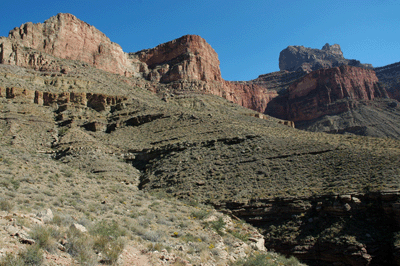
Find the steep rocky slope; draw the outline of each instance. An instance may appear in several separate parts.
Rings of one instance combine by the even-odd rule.
[[[397,63],[391,64],[386,66],[380,67],[374,69],[379,80],[385,87],[387,90],[391,98],[395,99],[400,102],[400,64],[398,61]]]
[[[153,219],[141,210],[132,216],[128,211],[134,209],[139,194],[158,193],[161,197],[172,196],[195,204],[206,203],[254,224],[263,230],[266,246],[287,254],[293,254],[312,265],[371,265],[394,264],[398,260],[399,212],[398,204],[400,185],[400,141],[393,139],[336,135],[301,131],[288,126],[283,121],[240,106],[235,103],[254,108],[268,103],[279,90],[269,91],[264,86],[273,80],[284,83],[286,71],[278,73],[276,78],[260,77],[255,84],[240,82],[226,82],[218,77],[215,58],[196,59],[195,49],[213,50],[197,36],[186,36],[157,48],[125,56],[139,64],[139,75],[118,75],[92,67],[93,63],[64,58],[20,44],[13,58],[26,58],[20,61],[4,61],[7,43],[15,41],[8,38],[1,39],[0,91],[1,95],[0,140],[2,144],[2,198],[11,201],[17,196],[26,207],[35,208],[55,207],[91,217],[86,208],[88,199],[96,201],[91,208],[96,215],[112,215],[112,211],[127,225],[131,218]],[[316,97],[335,95],[341,100],[348,96],[358,100],[370,100],[383,92],[373,79],[365,77],[353,86],[353,79],[345,79],[335,74],[344,72],[351,76],[362,69],[345,66],[339,68],[317,72],[341,89],[342,94],[335,90],[310,93]],[[44,201],[41,194],[33,196],[43,189],[50,195],[57,183],[64,194],[62,198]],[[217,242],[207,242],[207,255],[215,258],[225,256],[222,248],[212,251]],[[166,243],[175,243],[171,248],[178,248],[181,239],[172,227]],[[200,242],[192,236],[190,241],[193,248],[188,255],[200,256],[198,248]],[[303,93],[297,82],[287,92]],[[171,47],[178,50],[171,57],[167,54]],[[312,80],[313,72],[306,79],[313,84],[321,84]],[[35,179],[52,180],[50,186]],[[173,216],[175,212],[171,206],[167,214]],[[135,195],[128,199],[122,197],[129,193]],[[319,106],[309,105],[322,113]],[[221,241],[229,243],[229,235]],[[169,225],[173,220],[159,222]],[[178,231],[186,226],[181,222]],[[293,103],[302,99],[293,97]],[[41,58],[29,62],[28,58]],[[295,79],[289,74],[287,80]],[[45,179],[38,178],[42,172]],[[152,224],[146,232],[157,225]],[[33,181],[36,187],[29,187]]]

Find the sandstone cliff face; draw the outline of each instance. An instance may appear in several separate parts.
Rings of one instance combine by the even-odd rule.
[[[254,84],[245,84],[238,82],[233,82],[225,81],[225,87],[224,92],[221,96],[233,102],[242,106],[259,112],[264,113],[269,102],[274,98],[278,96],[277,91],[269,90],[261,86]]]
[[[19,57],[18,49],[25,47],[34,49],[60,58],[78,60],[85,62],[98,68],[110,72],[129,76],[138,72],[137,68],[128,58],[119,45],[110,41],[110,39],[94,27],[78,19],[74,15],[61,13],[56,16],[50,18],[43,23],[34,24],[29,22],[11,30],[9,34],[8,41],[3,40],[3,49],[1,49],[1,63],[22,65]],[[32,60],[29,57],[26,61]]]
[[[145,79],[153,83],[150,87],[154,88],[159,87],[176,90],[195,90],[220,96],[241,105],[264,113],[267,103],[277,94],[273,91],[268,91],[265,87],[252,84],[234,83],[223,80],[220,72],[218,56],[212,47],[200,36],[192,35],[187,35],[172,41],[160,45],[154,48],[128,54],[124,53],[119,45],[110,41],[106,36],[94,27],[78,19],[70,14],[59,14],[40,24],[27,23],[10,31],[9,38],[0,38],[0,63],[32,68],[36,70],[68,73],[68,69],[62,67],[55,58],[79,60],[102,70],[127,76],[133,76]],[[158,84],[166,84],[166,86],[158,86]]]
[[[196,35],[187,35],[180,38],[160,45],[152,49],[143,50],[133,54],[130,54],[131,58],[137,58],[142,62],[146,63],[149,71],[148,75],[148,79],[166,83],[183,79],[193,79],[205,81],[222,81],[219,65],[218,55],[210,45],[202,38]]]
[[[372,68],[372,65],[368,64],[361,64],[360,61],[352,59],[345,59],[341,50],[340,46],[337,44],[332,45],[326,44],[320,49],[322,50],[309,48],[302,46],[289,46],[285,49],[281,51],[279,58],[279,66],[280,70],[296,71],[300,69],[304,71],[309,72],[319,69],[324,68],[330,68],[342,65],[347,65],[363,67],[368,68]]]
[[[287,94],[278,99],[274,99],[269,108],[274,111],[276,116],[280,118],[295,121],[311,120],[327,114],[335,114],[347,111],[355,107],[358,101],[370,101],[377,97],[382,98],[388,97],[386,90],[379,85],[378,80],[373,70],[342,65],[344,66],[328,69],[320,69],[309,74],[290,85]]]

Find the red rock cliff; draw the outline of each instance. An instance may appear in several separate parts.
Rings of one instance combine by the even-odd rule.
[[[143,50],[131,55],[131,56],[135,56],[141,61],[147,64],[150,71],[149,75],[150,75],[149,79],[155,80],[166,83],[183,79],[193,79],[205,81],[222,81],[219,65],[218,55],[212,47],[202,38],[196,35],[186,35],[180,38],[160,45],[152,49]]]
[[[202,37],[195,35],[187,35],[172,41],[160,45],[154,48],[128,54],[124,53],[119,45],[110,41],[106,36],[94,27],[78,19],[70,14],[59,14],[40,24],[27,23],[10,31],[8,38],[0,38],[0,63],[33,68],[37,70],[54,71],[62,71],[62,67],[56,62],[55,57],[83,61],[97,68],[110,72],[128,76],[142,77],[150,81],[155,88],[160,83],[169,87],[196,90],[221,96],[233,102],[263,113],[267,104],[277,93],[267,90],[266,86],[262,86],[251,83],[245,83],[229,82],[222,79],[219,64],[218,56],[214,49]]]
[[[119,45],[110,41],[110,39],[94,27],[78,19],[74,15],[61,13],[56,16],[50,18],[43,23],[34,24],[29,22],[11,30],[8,39],[13,43],[9,45],[8,53],[3,53],[1,58],[3,63],[18,64],[15,57],[16,49],[16,44],[55,56],[61,58],[83,61],[102,70],[123,75],[130,75],[135,72],[134,68],[127,56]]]
[[[322,69],[312,72],[290,85],[286,98],[286,117],[288,120],[297,121],[311,120],[327,114],[337,114],[348,110],[355,106],[358,101],[368,101],[372,100],[376,97],[388,97],[386,90],[379,85],[377,76],[373,70],[343,65],[342,66],[329,69]]]

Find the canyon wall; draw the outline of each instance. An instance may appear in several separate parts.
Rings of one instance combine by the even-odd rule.
[[[370,101],[377,97],[398,97],[398,91],[393,72],[396,66],[376,69],[381,80],[385,80],[385,85],[390,86],[389,95],[378,83],[378,79],[370,65],[362,64],[358,61],[345,59],[339,45],[325,45],[321,50],[308,48],[301,46],[290,46],[282,51],[279,58],[279,67],[283,71],[260,75],[257,79],[245,82],[233,82],[222,80],[218,56],[214,49],[202,37],[195,35],[186,35],[153,48],[127,54],[123,52],[120,46],[112,42],[101,31],[69,14],[59,14],[41,23],[35,24],[27,23],[10,31],[9,38],[0,38],[0,63],[11,64],[43,71],[68,72],[55,58],[79,60],[102,70],[127,76],[132,76],[144,81],[149,80],[152,91],[177,93],[196,92],[218,95],[232,102],[265,114],[292,121],[312,120],[327,114],[334,114],[346,111],[356,107],[358,101]]]
[[[398,63],[391,64],[386,66],[380,67],[374,69],[379,80],[387,90],[388,94],[389,94],[390,98],[397,99],[395,100],[400,101],[400,62],[396,62]]]
[[[196,91],[218,95],[238,104],[260,112],[264,112],[268,102],[277,95],[275,91],[270,91],[264,86],[226,81],[222,79],[219,64],[218,56],[214,49],[202,38],[196,35],[186,35],[172,41],[160,45],[154,48],[144,50],[134,53],[124,53],[119,45],[110,41],[106,36],[94,27],[78,19],[74,15],[61,13],[40,24],[27,23],[10,31],[9,38],[0,38],[0,63],[32,68],[41,71],[46,71],[68,73],[68,69],[63,67],[55,58],[78,60],[100,69],[113,73],[140,78],[151,82],[150,87],[161,90],[188,91]]]
[[[311,120],[329,114],[335,114],[344,112],[354,108],[360,101],[367,102],[377,98],[388,98],[387,92],[379,83],[379,81],[374,71],[369,69],[342,65],[342,66],[329,69],[322,69],[314,71],[299,79],[290,85],[286,94],[279,98],[273,100],[268,108],[270,113],[280,118],[295,121]]]
[[[18,61],[18,54],[17,50],[19,46],[30,48],[64,59],[79,60],[87,63],[100,69],[113,73],[130,76],[138,72],[137,66],[131,62],[118,44],[111,42],[107,36],[92,26],[78,19],[74,15],[61,13],[56,16],[50,18],[43,23],[34,24],[29,22],[11,30],[8,39],[8,43],[3,44],[6,49],[3,48],[1,59],[1,63],[15,64],[20,65]]]

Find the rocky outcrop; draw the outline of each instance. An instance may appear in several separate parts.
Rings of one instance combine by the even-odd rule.
[[[378,263],[394,263],[396,259],[391,256],[395,248],[393,237],[400,226],[400,210],[398,200],[400,195],[399,191],[384,191],[373,193],[360,193],[340,195],[321,195],[309,198],[254,199],[245,203],[233,202],[226,202],[220,206],[236,216],[263,229],[267,249],[272,248],[281,253],[293,255],[312,265],[335,265],[340,262],[340,265],[378,265]]]
[[[374,69],[379,80],[384,86],[389,94],[390,98],[397,99],[395,100],[400,101],[400,62],[396,62],[398,63],[391,64],[386,66],[380,67]]]
[[[268,106],[268,110],[270,114],[283,119],[294,121],[300,121],[311,120],[329,114],[338,114],[349,110],[355,107],[359,101],[370,101],[377,97],[382,98],[388,97],[386,90],[380,85],[374,71],[368,69],[343,65],[343,66],[327,69],[322,69],[312,72],[290,85],[286,94],[273,100]]]
[[[279,67],[281,71],[283,70],[294,71],[301,70],[309,72],[323,68],[329,68],[336,67],[342,65],[358,66],[359,67],[372,68],[372,65],[368,64],[361,64],[360,61],[352,59],[345,59],[341,50],[340,45],[336,44],[330,46],[328,43],[323,46],[321,50],[317,49],[309,48],[302,46],[289,46],[285,49],[281,51],[279,58]]]
[[[70,104],[83,107],[88,107],[93,109],[97,111],[101,111],[108,110],[112,107],[126,100],[127,98],[123,96],[114,96],[102,94],[91,93],[69,92],[65,92],[59,93],[36,91],[25,89],[13,87],[9,88],[4,88],[0,87],[0,97],[2,97],[16,101],[31,103],[35,103],[40,105],[49,106],[56,106],[59,108],[64,109],[63,105],[64,106]]]
[[[61,13],[56,16],[50,18],[43,23],[34,24],[29,22],[11,30],[7,41],[3,40],[3,47],[0,54],[2,63],[21,65],[18,50],[20,46],[34,49],[60,58],[83,61],[100,69],[110,72],[128,76],[138,72],[132,63],[119,45],[110,41],[110,39],[94,27],[78,19],[74,15]]]
[[[219,65],[218,55],[212,47],[202,38],[196,35],[185,35],[185,36],[169,42],[160,45],[154,48],[140,51],[136,53],[131,53],[129,58],[136,58],[147,65],[148,69],[142,69],[143,72],[147,73],[147,79],[166,83],[184,79],[193,79],[205,81],[222,81]]]

